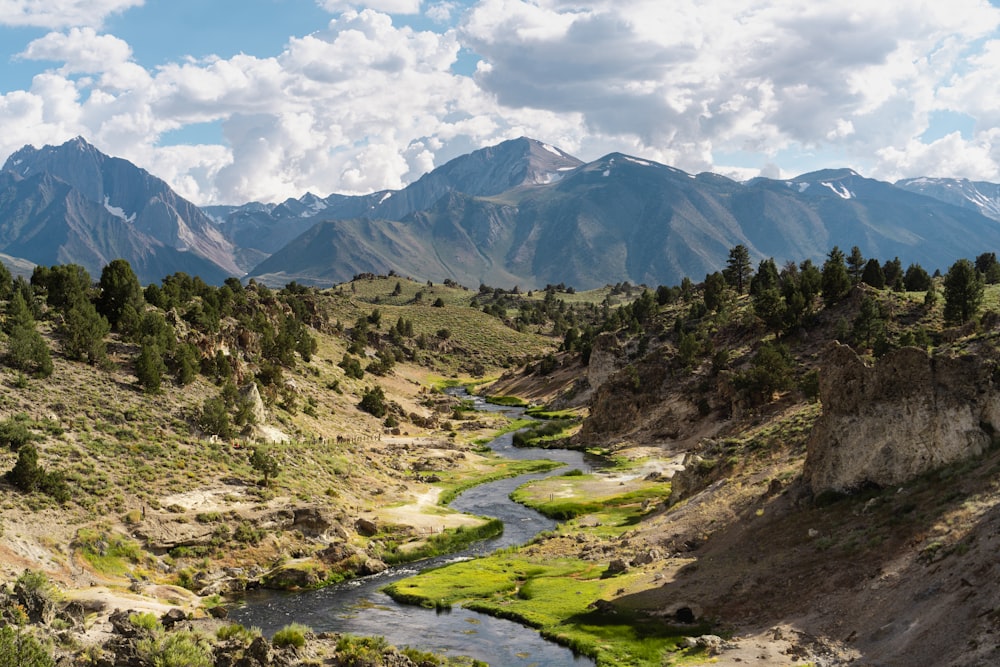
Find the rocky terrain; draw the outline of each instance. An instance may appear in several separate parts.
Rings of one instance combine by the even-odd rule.
[[[470,381],[484,394],[518,397],[587,418],[557,442],[601,452],[619,467],[588,478],[549,481],[538,496],[619,497],[669,480],[669,494],[644,498],[626,529],[607,530],[599,511],[581,515],[518,552],[540,563],[571,559],[606,571],[608,591],[589,603],[596,620],[625,614],[691,635],[670,659],[717,664],[994,664],[999,601],[989,587],[997,548],[1000,454],[995,448],[997,319],[989,314],[962,326],[946,326],[923,294],[876,290],[860,284],[838,302],[818,306],[808,324],[782,333],[784,378],[763,375],[761,360],[773,345],[748,296],[732,294],[725,311],[704,312],[698,293],[659,304],[638,327],[627,323],[642,301],[617,304],[624,327],[609,327],[591,338],[585,366],[577,349],[522,325],[521,330],[468,305],[469,291],[371,275],[324,294],[289,291],[276,301],[268,290],[248,289],[248,304],[294,308],[301,297],[317,340],[314,352],[285,368],[279,386],[258,382],[261,364],[231,321],[198,340],[210,357],[225,347],[246,391],[236,400],[256,414],[253,433],[221,438],[199,429],[199,416],[220,389],[208,374],[186,385],[168,383],[152,397],[137,386],[134,343],[111,334],[108,361],[101,370],[57,355],[47,382],[3,370],[4,438],[13,438],[22,424],[47,470],[59,470],[75,494],[65,503],[38,492],[24,494],[5,481],[0,566],[7,583],[3,617],[67,664],[148,665],[155,652],[213,635],[213,665],[350,664],[359,647],[303,630],[304,646],[278,645],[225,622],[226,609],[247,587],[306,588],[378,571],[426,547],[434,530],[476,529],[484,522],[438,506],[446,493],[507,472],[506,464],[480,451],[476,443],[507,426],[506,416],[476,412],[438,388],[445,375]],[[842,323],[856,321],[869,299],[880,300],[887,334],[903,344],[928,335],[925,345],[894,345],[876,355]],[[375,370],[392,339],[402,355],[389,369],[351,377],[348,362],[367,327],[364,360]],[[265,441],[281,470],[266,483],[249,455]],[[373,664],[421,664],[422,658],[377,645]],[[383,390],[389,411],[378,417],[358,407],[374,385]],[[182,314],[173,320],[188,341],[203,334]],[[46,339],[58,350],[59,331],[43,319]],[[476,382],[468,369],[494,372],[491,382]],[[18,458],[12,450],[3,455],[7,470]]]

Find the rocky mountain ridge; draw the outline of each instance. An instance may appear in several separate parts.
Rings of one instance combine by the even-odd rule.
[[[0,206],[4,221],[1,235],[7,239],[2,251],[40,264],[79,263],[96,276],[104,265],[117,258],[128,259],[143,281],[151,282],[178,270],[197,275],[210,282],[220,282],[227,276],[241,274],[233,259],[233,246],[198,207],[178,196],[166,183],[127,161],[107,156],[79,137],[60,146],[46,146],[41,149],[26,146],[9,157],[0,173],[4,177]]]
[[[177,196],[164,182],[124,160],[108,157],[79,137],[59,147],[24,148],[7,159],[5,191],[0,200],[4,220],[2,253],[38,263],[78,262],[94,273],[118,255],[129,260],[147,283],[179,270],[216,283],[228,276],[248,276],[277,287],[291,281],[329,286],[360,273],[397,273],[423,279],[533,288],[562,282],[583,289],[624,282],[666,286],[718,270],[731,246],[745,244],[754,260],[772,257],[780,264],[789,259],[820,261],[835,244],[845,249],[857,244],[865,255],[886,259],[901,255],[932,270],[1000,243],[1000,227],[991,216],[1000,210],[995,185],[940,179],[911,179],[895,185],[862,177],[850,169],[831,169],[782,180],[758,178],[742,184],[715,174],[691,174],[645,159],[615,152],[586,164],[554,146],[522,137],[455,158],[400,190],[357,196],[311,194],[277,203],[199,208]],[[71,187],[63,190],[45,180],[45,174]]]

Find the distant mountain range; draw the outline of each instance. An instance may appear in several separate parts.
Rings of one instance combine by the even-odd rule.
[[[58,147],[23,148],[9,158],[0,173],[0,253],[39,264],[78,262],[96,276],[104,264],[119,256],[129,260],[144,283],[180,270],[216,283],[233,274],[280,286],[292,280],[326,286],[365,272],[398,273],[420,279],[529,288],[562,283],[585,289],[625,281],[646,285],[677,284],[685,275],[697,281],[723,265],[732,246],[746,244],[755,259],[821,261],[832,246],[859,246],[866,257],[902,260],[944,270],[957,259],[1000,249],[1000,185],[952,179],[910,179],[893,184],[865,178],[848,169],[824,170],[786,180],[756,179],[743,184],[712,173],[693,175],[658,163],[618,153],[585,163],[553,146],[521,137],[453,159],[404,188],[357,196],[308,194],[279,204],[197,207],[175,194],[164,182],[126,161],[106,156],[79,137]]]

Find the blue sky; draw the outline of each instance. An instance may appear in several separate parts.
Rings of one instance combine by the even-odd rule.
[[[850,166],[865,175],[888,180],[927,174],[1000,182],[1000,0],[915,0],[905,3],[872,3],[868,0],[805,3],[789,0],[374,0],[364,5],[342,0],[0,0],[0,160],[24,145],[58,144],[80,134],[109,154],[125,157],[165,179],[183,195],[200,204],[280,200],[305,193],[360,193],[401,187],[437,165],[469,150],[526,134],[588,160],[619,150],[695,172],[714,171],[736,178],[785,177],[825,167]]]

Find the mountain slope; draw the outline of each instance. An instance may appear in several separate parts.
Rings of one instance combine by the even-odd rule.
[[[55,230],[57,210],[62,206],[72,213],[64,222],[73,229],[74,243],[63,242],[58,251],[46,245],[44,236],[19,240],[6,233],[12,248],[23,246],[32,249],[33,254],[24,258],[42,263],[45,256],[60,255],[61,261],[80,263],[93,272],[115,257],[123,257],[139,268],[145,267],[158,273],[140,274],[141,280],[152,281],[164,276],[160,271],[196,270],[203,279],[217,282],[228,276],[242,274],[233,258],[234,248],[199,208],[174,193],[166,183],[125,160],[106,156],[80,137],[57,147],[47,145],[41,149],[26,146],[9,157],[2,170],[24,178],[26,187],[33,183],[44,190],[36,195],[49,203],[48,217],[44,222],[27,220],[5,222],[6,227],[24,225]],[[70,188],[62,189],[34,178],[45,173]],[[68,230],[59,230],[56,238],[67,239]],[[58,197],[66,200],[61,206],[57,204]],[[118,219],[120,224],[109,221],[108,217]]]
[[[180,251],[148,235],[137,231],[133,225],[84,196],[82,192],[44,171],[24,179],[11,171],[0,172],[0,250],[7,255],[44,265],[74,263],[82,265],[95,279],[106,264],[117,258],[127,259],[142,282],[151,282],[178,271],[200,276],[206,281],[221,282],[228,274],[215,264],[194,253]]]
[[[756,179],[744,185],[714,174],[692,175],[657,163],[616,153],[582,166],[558,168],[556,181],[527,183],[486,196],[448,190],[430,206],[384,222],[322,223],[338,249],[336,256],[311,245],[312,235],[298,238],[250,272],[261,280],[288,275],[309,283],[346,280],[356,273],[395,271],[421,278],[450,279],[473,286],[479,283],[536,287],[563,282],[585,290],[624,281],[647,285],[678,284],[685,276],[696,279],[721,268],[731,247],[744,243],[755,260],[770,257],[781,263],[809,258],[818,263],[835,244],[846,249],[858,244],[864,255],[882,260],[899,257],[934,270],[1000,245],[1000,226],[982,214],[864,177],[850,170],[824,170],[788,180]],[[464,182],[455,175],[467,173],[455,167],[448,173],[434,172],[401,193],[393,193],[370,211],[387,214],[394,199],[402,212],[442,189],[416,186],[437,183],[462,184],[488,192],[502,187],[503,177]],[[492,174],[514,172],[502,159],[486,171]],[[334,216],[337,209],[330,207],[323,214]],[[474,162],[490,157],[481,151]],[[537,143],[523,144],[539,151]]]
[[[1000,221],[1000,185],[994,183],[971,181],[967,179],[933,178],[922,177],[897,181],[895,186],[965,208],[973,210],[993,219]]]

